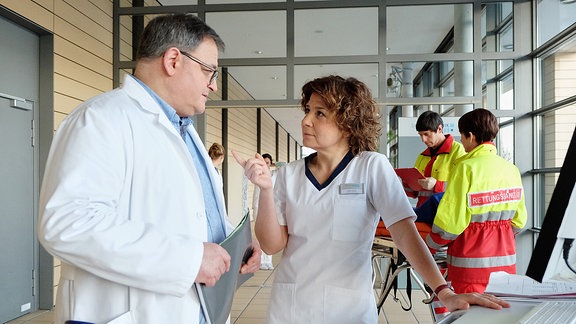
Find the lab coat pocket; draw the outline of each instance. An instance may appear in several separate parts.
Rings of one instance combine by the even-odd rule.
[[[131,313],[130,311],[128,312],[123,314],[109,322],[106,324],[133,324]]]
[[[359,241],[364,240],[368,223],[367,220],[367,208],[366,193],[356,194],[345,195],[339,194],[335,201],[333,222],[332,227],[332,239],[339,241]]]
[[[295,284],[287,283],[275,283],[272,287],[271,299],[270,302],[267,323],[275,323],[290,324],[295,323]]]
[[[377,323],[377,316],[375,301],[371,293],[364,290],[350,289],[327,285],[324,291],[324,318],[323,323],[329,323],[333,324],[340,323]]]

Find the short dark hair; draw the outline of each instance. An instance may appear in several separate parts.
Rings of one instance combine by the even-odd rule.
[[[416,124],[416,129],[418,132],[427,131],[437,131],[440,125],[443,125],[443,121],[440,115],[433,111],[424,111],[418,118]]]
[[[499,127],[497,119],[489,110],[482,108],[477,108],[461,116],[458,123],[459,132],[467,136],[471,133],[475,135],[477,144],[481,144],[481,143],[494,140],[499,130]]]
[[[272,154],[267,153],[263,153],[265,154],[262,154],[262,158],[264,159],[268,158],[272,163],[274,161],[271,155]]]
[[[137,50],[136,59],[156,57],[161,57],[168,48],[175,47],[182,50],[193,51],[203,42],[206,37],[211,38],[216,44],[218,49],[223,51],[225,46],[224,43],[218,34],[198,17],[191,14],[170,14],[154,17],[146,26],[140,38]]]

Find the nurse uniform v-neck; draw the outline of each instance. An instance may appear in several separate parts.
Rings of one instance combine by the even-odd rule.
[[[311,171],[309,166],[312,159],[316,157],[318,153],[314,153],[306,157],[305,158],[305,174],[307,178],[319,191],[329,186],[332,181],[341,173],[352,160],[354,156],[350,150],[348,152],[329,177],[324,183],[320,184]]]

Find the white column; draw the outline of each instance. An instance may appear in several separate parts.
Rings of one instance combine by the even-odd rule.
[[[473,53],[473,6],[469,4],[454,5],[454,53]],[[456,61],[454,64],[454,84],[455,96],[473,96],[473,84],[474,80],[473,65],[471,61]],[[473,109],[473,105],[469,104],[462,104],[460,105],[455,105],[455,115],[460,116]]]
[[[402,78],[401,97],[406,98],[413,98],[413,63],[409,62],[410,63],[402,63]],[[402,107],[402,117],[413,117],[413,105],[406,105]]]

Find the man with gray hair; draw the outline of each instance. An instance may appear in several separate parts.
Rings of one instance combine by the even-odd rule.
[[[191,117],[204,112],[208,94],[217,90],[218,54],[225,46],[216,32],[197,17],[187,14],[157,16],[146,27],[139,43],[134,74],[126,76],[122,87],[90,99],[75,109],[61,124],[54,138],[48,160],[40,196],[39,240],[48,251],[62,261],[55,322],[78,321],[97,323],[200,323],[204,317],[194,285],[198,283],[213,286],[230,267],[230,256],[219,244],[233,228],[227,220],[221,181],[192,123]],[[259,269],[261,251],[256,243],[254,256],[240,269],[244,274]]]

